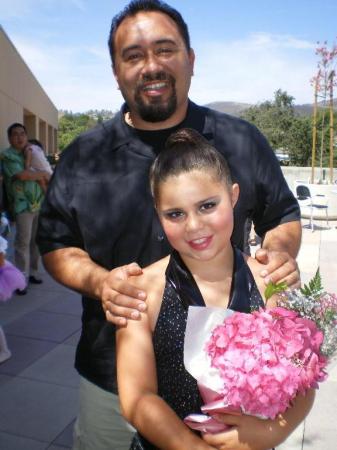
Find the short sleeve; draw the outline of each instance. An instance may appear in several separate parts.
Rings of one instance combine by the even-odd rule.
[[[276,156],[264,136],[253,126],[252,132],[255,143],[255,151],[251,158],[253,158],[252,165],[254,169],[255,177],[255,193],[256,197],[255,202],[255,208],[253,212],[252,217],[257,234],[262,236],[268,231],[283,223],[300,220],[300,212],[298,204],[285,179]]]
[[[76,216],[72,210],[73,182],[73,162],[76,157],[76,142],[62,154],[62,155],[57,165],[48,187],[47,193],[41,207],[37,235],[37,244],[42,255],[51,251],[63,248],[72,247],[83,248],[83,242],[80,230],[76,220]]]
[[[11,179],[12,177],[18,173],[22,172],[24,169],[23,164],[16,158],[9,154],[9,153],[5,152],[4,154],[3,152],[3,157],[2,166],[3,174],[7,179]]]

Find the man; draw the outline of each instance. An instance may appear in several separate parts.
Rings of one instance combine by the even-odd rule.
[[[37,182],[49,175],[44,172],[32,172],[24,169],[24,150],[28,142],[26,128],[21,123],[14,123],[7,129],[7,134],[10,147],[3,152],[2,156],[3,173],[8,199],[10,214],[16,222],[16,229],[14,246],[15,256],[15,265],[23,272],[30,283],[37,284],[43,283],[37,276],[39,257],[39,251],[35,241],[37,226],[39,209],[43,198],[43,193]],[[26,295],[27,289],[16,290],[17,295]]]
[[[105,320],[105,315],[115,325],[126,324],[126,318],[137,319],[146,306],[143,301],[147,293],[139,292],[128,283],[128,276],[142,272],[137,264],[129,264],[132,260],[144,266],[166,255],[170,250],[154,211],[149,188],[148,173],[151,163],[172,131],[180,127],[194,128],[204,135],[227,159],[235,182],[239,182],[242,192],[235,213],[235,229],[232,241],[243,247],[244,223],[248,216],[252,217],[257,231],[264,236],[264,249],[259,260],[268,262],[264,275],[274,281],[285,279],[290,286],[298,280],[294,259],[299,248],[301,232],[298,207],[284,180],[277,161],[266,141],[255,128],[243,121],[198,106],[187,100],[194,63],[194,53],[190,46],[188,28],[179,13],[167,5],[156,1],[132,1],[122,13],[113,19],[109,41],[113,71],[126,103],[112,120],[76,139],[64,153],[57,167],[41,212],[38,240],[46,268],[56,280],[83,294],[82,335],[77,349],[76,366],[81,376],[80,395],[80,411],[76,426],[76,448],[103,450],[128,448],[129,438],[118,423],[117,389],[115,375],[115,327]],[[112,418],[114,408],[117,414]]]

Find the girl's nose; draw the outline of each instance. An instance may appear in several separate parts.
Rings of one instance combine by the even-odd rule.
[[[194,231],[200,229],[202,226],[202,222],[200,216],[199,218],[197,214],[191,214],[193,215],[189,215],[187,220],[186,227],[187,231]]]

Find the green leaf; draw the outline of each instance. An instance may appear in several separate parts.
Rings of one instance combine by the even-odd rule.
[[[300,289],[301,293],[306,296],[309,297],[317,298],[322,294],[323,290],[322,282],[319,270],[319,268],[318,268],[314,277],[309,281],[308,285],[305,284],[303,288]]]
[[[273,296],[275,294],[277,294],[286,290],[288,286],[287,287],[287,283],[283,281],[284,282],[276,283],[276,284],[270,281],[267,286],[264,293],[266,300],[267,300]]]

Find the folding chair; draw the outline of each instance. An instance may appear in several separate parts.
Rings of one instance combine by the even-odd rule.
[[[326,216],[327,225],[330,229],[329,223],[328,208],[328,201],[327,197],[323,194],[318,194],[312,195],[310,189],[307,185],[302,185],[298,184],[296,187],[296,194],[299,205],[300,205],[301,213],[304,208],[309,208],[310,212],[309,216],[310,218],[310,226],[312,231],[314,231],[314,209],[321,210],[325,210]]]

